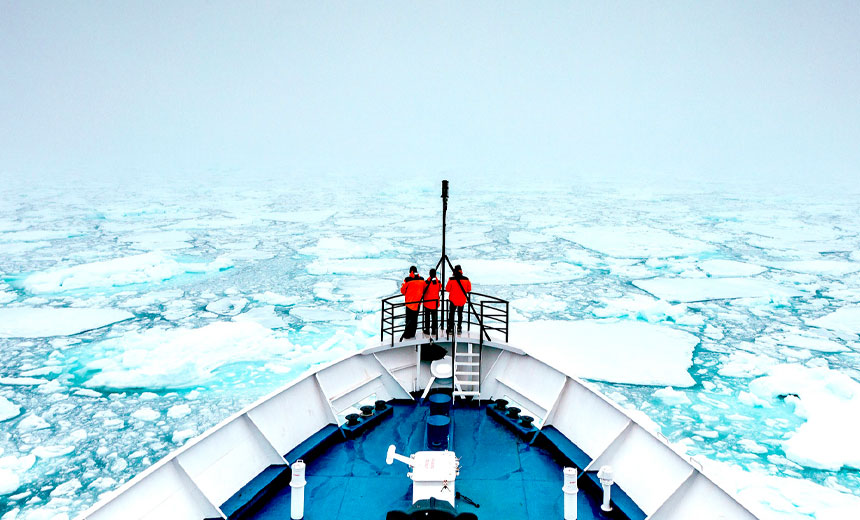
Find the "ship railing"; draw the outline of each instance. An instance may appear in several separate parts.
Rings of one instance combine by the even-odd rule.
[[[431,337],[437,340],[450,338],[450,334],[454,331],[457,324],[457,313],[455,308],[454,323],[447,324],[449,313],[453,305],[449,300],[443,300],[440,307],[438,299],[430,300],[404,301],[402,295],[398,294],[381,299],[381,313],[380,336],[382,342],[389,341],[392,346],[401,338],[406,328],[406,306],[419,303],[419,311],[416,330],[416,334],[425,328],[423,307],[425,302],[436,302],[438,327],[431,331]],[[480,341],[491,340],[491,333],[497,333],[499,337],[504,336],[504,342],[508,342],[509,332],[509,301],[481,293],[469,292],[463,310],[463,328],[470,334],[473,328],[479,332]],[[427,324],[427,328],[431,330],[432,324]]]

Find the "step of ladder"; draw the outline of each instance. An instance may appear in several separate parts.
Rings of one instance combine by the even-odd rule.
[[[463,397],[476,396],[480,395],[480,346],[472,343],[457,344],[453,354],[455,392],[452,394],[456,397]]]

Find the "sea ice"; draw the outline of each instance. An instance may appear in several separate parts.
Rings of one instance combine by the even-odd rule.
[[[131,415],[135,418],[147,422],[156,421],[161,415],[160,413],[148,407],[144,407],[135,411]]]
[[[354,316],[352,313],[322,306],[302,307],[297,306],[290,309],[290,315],[295,316],[306,322],[333,322],[353,320]]]
[[[207,304],[206,309],[208,311],[216,314],[228,316],[234,316],[240,313],[244,309],[248,302],[248,300],[244,298],[223,298]]]
[[[662,299],[677,302],[696,302],[721,299],[728,299],[758,297],[775,297],[782,298],[799,296],[803,293],[763,279],[733,278],[653,278],[632,281],[634,285]]]
[[[274,305],[268,305],[251,309],[246,312],[237,315],[232,318],[233,321],[253,321],[267,328],[272,329],[285,328],[286,324],[282,317],[276,312]]]
[[[586,272],[578,266],[564,262],[536,261],[528,262],[512,260],[462,259],[457,262],[462,266],[465,275],[469,277],[473,286],[473,290],[480,291],[475,284],[492,285],[515,285],[549,283],[567,281],[582,278]]]
[[[593,313],[599,317],[607,317],[628,318],[651,322],[657,322],[669,320],[682,324],[702,324],[702,318],[689,314],[686,306],[681,304],[673,305],[661,300],[642,295],[635,294],[630,297],[617,299],[604,299],[603,302],[607,307],[594,309]]]
[[[190,234],[184,231],[155,231],[153,232],[138,233],[124,237],[119,241],[130,243],[133,249],[152,251],[183,249],[191,247],[189,243],[193,238]]]
[[[575,242],[589,249],[601,252],[610,256],[624,258],[671,257],[686,256],[715,250],[714,246],[708,243],[679,236],[661,229],[641,226],[624,227],[620,226],[573,227],[570,231],[556,232],[558,236]]]
[[[657,390],[652,394],[666,404],[671,406],[678,405],[686,405],[691,403],[691,401],[685,392],[678,391],[669,386]]]
[[[215,377],[214,372],[220,367],[228,364],[246,362],[268,362],[292,351],[292,345],[287,339],[276,336],[268,329],[252,321],[231,322],[216,322],[196,329],[170,329],[154,328],[139,332],[131,332],[119,338],[109,339],[95,345],[96,358],[86,364],[89,369],[98,370],[84,385],[91,388],[187,388],[203,385]]]
[[[184,417],[191,413],[191,409],[189,405],[185,404],[180,404],[172,406],[168,409],[167,414],[168,418],[176,419]]]
[[[715,259],[711,260],[706,260],[698,262],[698,267],[709,276],[714,277],[736,277],[753,276],[764,272],[768,269],[758,265],[732,260]]]
[[[332,210],[300,210],[302,211],[279,212],[265,212],[260,215],[260,219],[267,220],[305,224],[312,224],[324,221],[333,216],[336,212]]]
[[[17,405],[10,401],[6,398],[0,395],[0,422],[16,417],[21,413],[21,408]]]
[[[845,345],[829,339],[817,336],[813,336],[803,332],[797,332],[795,333],[782,333],[774,335],[773,339],[780,345],[823,352],[842,352],[850,350]]]
[[[837,471],[844,466],[860,470],[860,445],[857,441],[860,436],[860,383],[838,371],[822,367],[810,368],[802,365],[782,364],[771,368],[766,376],[754,380],[749,384],[750,391],[760,398],[773,401],[780,396],[793,405],[795,414],[806,420],[789,439],[781,443],[787,458],[799,464],[809,467]]]
[[[363,259],[319,259],[308,264],[307,270],[309,274],[316,275],[336,274],[337,275],[367,275],[398,271],[408,274],[408,269],[411,264],[404,260],[389,258],[365,258]]]
[[[831,260],[817,259],[815,260],[803,260],[780,262],[772,262],[768,264],[774,267],[785,270],[802,273],[839,277],[851,273],[860,271],[860,263]]]
[[[382,239],[377,239],[356,241],[348,240],[342,237],[324,237],[319,240],[315,246],[299,249],[299,253],[328,259],[359,258],[371,257],[376,256],[387,250],[391,250],[393,247],[389,241]]]
[[[695,382],[688,372],[692,362],[692,352],[699,339],[691,334],[668,327],[636,321],[606,320],[557,321],[536,321],[511,324],[511,337],[516,338],[515,343],[533,356],[570,375],[603,381],[634,384],[684,387],[693,386]]]
[[[156,304],[172,301],[180,298],[184,295],[184,291],[180,289],[173,289],[175,290],[155,291],[146,293],[138,297],[130,298],[119,304],[120,307],[136,308],[145,307]]]
[[[854,334],[860,334],[860,306],[852,306],[848,307],[842,307],[831,313],[822,317],[814,319],[805,319],[806,323],[812,326],[817,327]]]
[[[515,299],[510,302],[511,306],[517,310],[524,313],[553,313],[562,312],[567,309],[567,303],[550,295],[543,295],[539,296],[529,295],[528,297]]]
[[[525,231],[513,231],[509,233],[508,240],[510,244],[527,244],[547,242],[552,240],[551,236],[544,234]]]
[[[6,337],[25,338],[37,338],[72,335],[133,318],[132,314],[123,310],[92,308],[66,308],[44,307],[39,308],[23,307],[13,307],[11,308],[0,308],[0,338]]]
[[[0,496],[8,495],[14,493],[20,486],[20,480],[17,474],[11,470],[0,467]]]
[[[32,431],[50,428],[50,424],[38,414],[30,413],[20,420],[16,428],[21,431]]]
[[[276,306],[289,306],[294,305],[299,302],[299,298],[296,296],[286,296],[269,291],[252,294],[251,296],[255,301]]]
[[[103,288],[133,284],[159,282],[184,273],[200,273],[215,272],[233,266],[228,259],[221,257],[210,263],[181,263],[158,252],[153,252],[133,256],[117,258],[72,266],[57,268],[27,276],[21,283],[23,288],[32,293],[54,293],[77,289]]]

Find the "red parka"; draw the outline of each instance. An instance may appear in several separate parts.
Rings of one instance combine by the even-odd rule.
[[[425,285],[423,277],[417,275],[414,277],[407,277],[401,286],[401,292],[405,297],[406,308],[417,311],[419,309],[421,300]]]
[[[457,279],[453,278],[449,278],[445,288],[446,291],[449,295],[449,299],[455,306],[460,307],[464,306],[466,302],[466,296],[463,291],[464,289],[467,293],[471,291],[471,284],[468,278],[464,276],[464,277]],[[462,291],[460,286],[462,284]]]
[[[437,309],[439,296],[441,287],[441,283],[435,278],[431,279],[428,279],[425,283],[426,292],[424,294],[424,307],[427,309]],[[425,289],[421,290],[425,292]]]

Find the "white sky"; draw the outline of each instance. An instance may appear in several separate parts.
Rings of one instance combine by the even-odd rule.
[[[410,1],[358,2],[85,1],[65,2],[0,0],[0,172],[13,175],[89,173],[128,175],[138,171],[183,174],[225,169],[294,175],[383,173],[388,174],[460,173],[726,177],[764,176],[823,179],[857,175],[860,168],[860,2],[723,1],[633,2]]]

